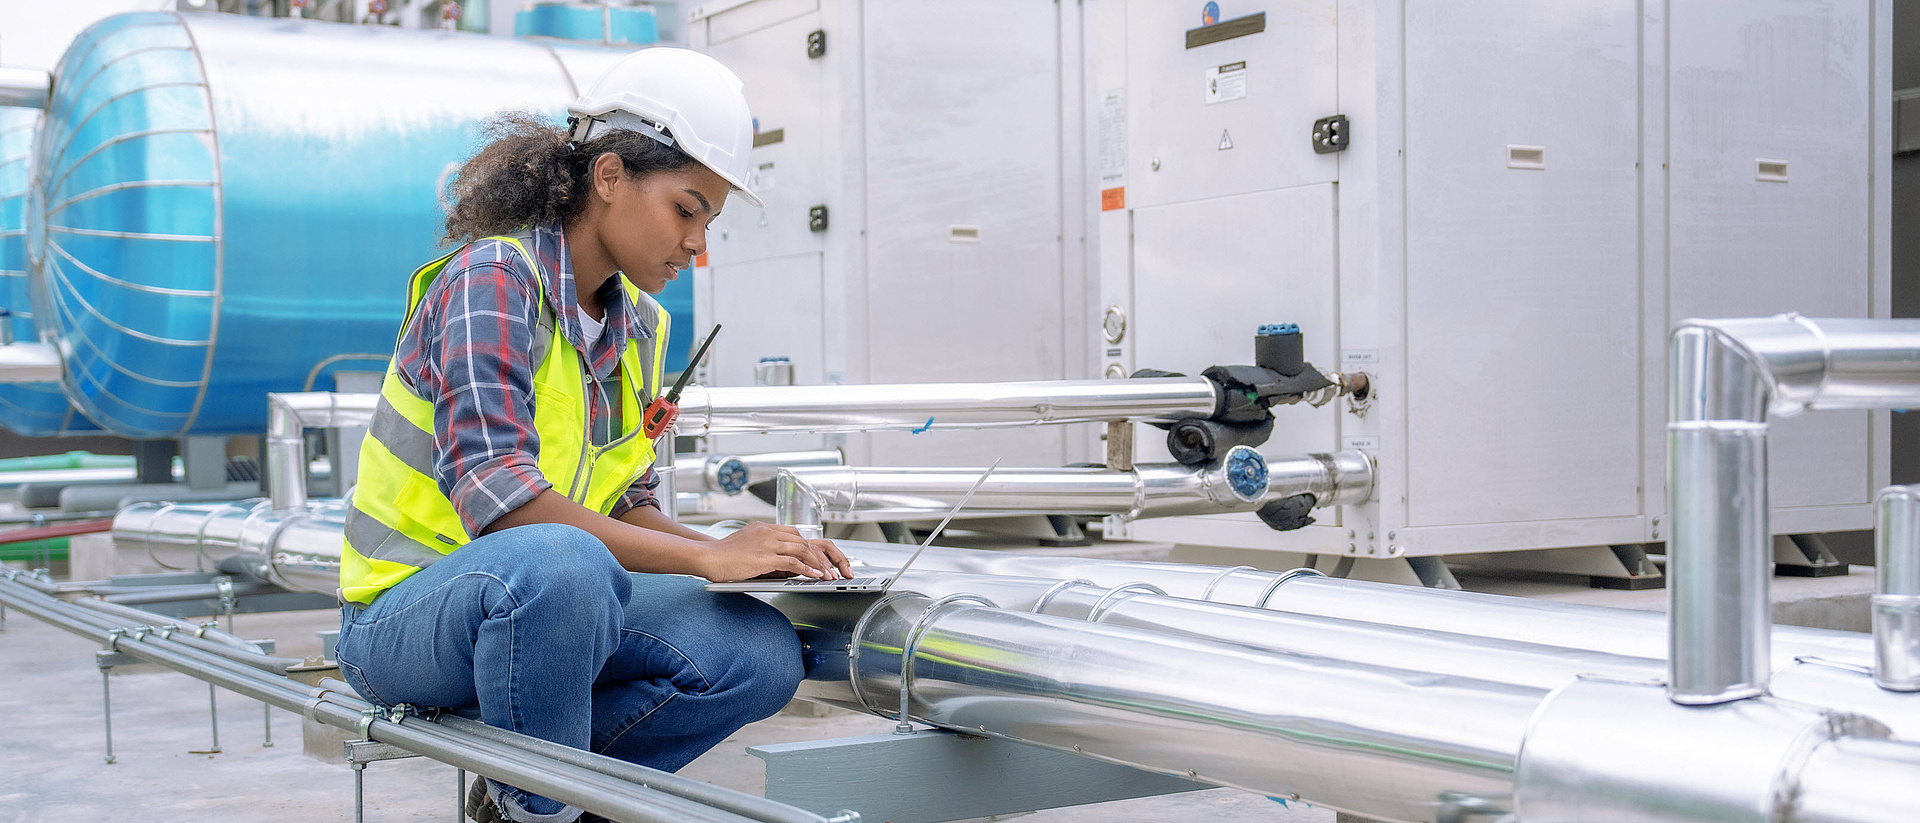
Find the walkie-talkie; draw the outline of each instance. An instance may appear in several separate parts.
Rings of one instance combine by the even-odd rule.
[[[655,439],[673,425],[679,413],[678,399],[721,327],[716,324],[694,354],[679,378],[666,395],[656,399],[648,405],[643,414],[643,423],[646,438]]]

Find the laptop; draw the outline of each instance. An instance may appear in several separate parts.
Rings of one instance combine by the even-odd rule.
[[[996,460],[979,477],[960,500],[899,569],[888,575],[858,577],[847,579],[826,580],[801,577],[781,579],[760,579],[723,583],[707,583],[705,589],[712,592],[785,593],[885,593],[907,570],[915,561],[940,535],[951,521],[999,464],[1000,460]]]

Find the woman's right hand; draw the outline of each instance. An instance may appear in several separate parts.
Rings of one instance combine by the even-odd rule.
[[[732,582],[765,576],[787,574],[819,579],[834,579],[852,576],[850,563],[830,540],[807,540],[793,527],[754,522],[706,546],[701,553],[701,575],[712,582]]]

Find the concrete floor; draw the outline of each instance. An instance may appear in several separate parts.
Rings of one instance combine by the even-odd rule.
[[[300,717],[279,710],[271,713],[273,747],[263,746],[266,717],[262,704],[224,691],[218,692],[220,754],[210,754],[209,686],[184,675],[145,665],[116,669],[112,677],[114,764],[104,764],[101,677],[93,662],[94,643],[10,611],[0,638],[0,806],[0,823],[38,823],[266,821],[300,823],[353,820],[353,780],[350,768],[303,754]],[[1023,823],[1162,823],[1173,820],[1218,823],[1333,823],[1333,812],[1224,789],[1043,811],[1022,817]],[[765,779],[761,761],[744,750],[753,745],[871,734],[891,730],[892,721],[844,713],[826,717],[783,715],[744,728],[681,773],[724,786],[760,794]],[[370,764],[365,777],[366,821],[455,821],[455,769],[420,757]],[[235,633],[250,639],[274,638],[280,655],[301,657],[320,651],[315,631],[338,626],[335,611],[236,616]]]

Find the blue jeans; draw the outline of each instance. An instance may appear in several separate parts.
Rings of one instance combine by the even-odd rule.
[[[370,606],[346,605],[336,653],[344,679],[372,703],[444,708],[508,730],[672,772],[746,724],[773,715],[793,696],[802,675],[800,645],[792,626],[778,611],[746,595],[708,593],[694,577],[627,573],[598,539],[570,525],[538,524],[502,530],[473,541],[380,595]],[[500,784],[496,796],[515,819],[567,821],[578,811],[547,798]]]

